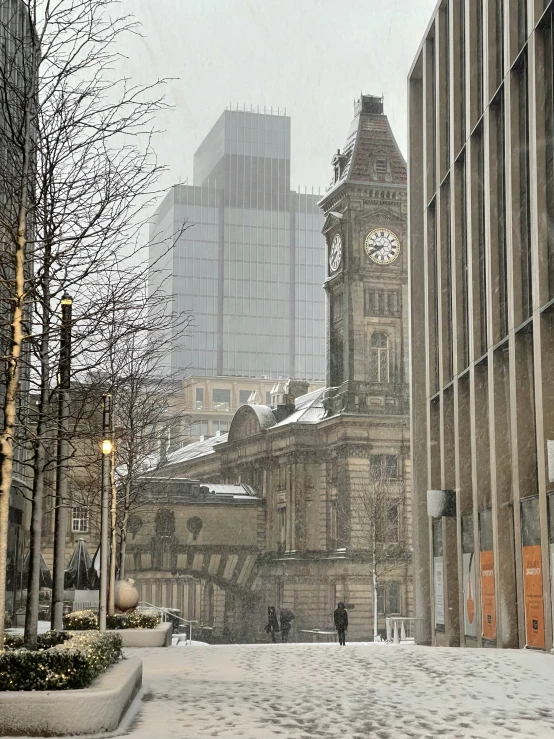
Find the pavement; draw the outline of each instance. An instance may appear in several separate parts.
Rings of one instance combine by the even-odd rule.
[[[195,648],[129,649],[125,653],[143,658],[145,693],[143,707],[126,734],[133,739],[200,739],[206,737],[256,739],[368,739],[471,738],[554,739],[554,655],[529,651],[434,648],[351,643],[343,649],[336,644],[297,644],[208,646]]]

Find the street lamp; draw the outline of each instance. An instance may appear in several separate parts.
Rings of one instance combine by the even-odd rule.
[[[110,469],[112,442],[110,438],[111,432],[112,398],[111,394],[105,394],[103,400],[103,426],[102,459],[101,502],[101,514],[100,529],[101,535],[100,558],[99,628],[101,632],[106,631],[108,573],[108,548],[109,526],[109,500],[110,478]]]
[[[72,296],[64,294],[61,301],[60,354],[59,361],[58,394],[58,420],[57,465],[55,501],[55,517],[54,542],[52,603],[51,614],[51,628],[55,630],[63,630],[63,614],[65,578],[65,551],[67,527],[67,473],[69,442],[68,438],[69,424],[69,400],[71,357],[71,344]]]

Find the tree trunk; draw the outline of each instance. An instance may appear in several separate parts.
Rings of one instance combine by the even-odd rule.
[[[110,561],[109,584],[108,615],[114,615],[115,611],[115,592],[116,570],[116,551],[117,547],[116,534],[117,530],[116,526],[117,522],[116,518],[117,512],[116,490],[115,479],[115,454],[112,446],[112,451],[110,475],[111,503],[111,516],[110,547]]]
[[[377,566],[376,560],[377,554],[376,537],[375,532],[373,532],[372,539],[372,575],[373,597],[373,628],[374,642],[378,634],[378,589]]]
[[[10,345],[8,357],[7,380],[4,401],[4,421],[2,433],[0,437],[0,645],[3,645],[4,631],[4,615],[6,603],[7,544],[9,520],[9,510],[13,471],[14,441],[20,368],[20,361],[23,337],[23,305],[25,290],[24,266],[26,239],[24,225],[22,233],[21,228],[15,253],[15,285],[14,306],[10,331]]]
[[[120,579],[124,580],[126,576],[126,565],[125,561],[126,553],[126,545],[128,530],[128,526],[130,506],[131,480],[130,471],[129,469],[128,472],[125,486],[124,511],[122,523],[120,531]]]
[[[45,271],[46,288],[44,292],[44,299],[42,323],[42,335],[40,339],[40,362],[41,384],[36,432],[33,454],[33,488],[30,548],[25,626],[24,638],[26,647],[30,649],[36,648],[38,631],[39,596],[40,586],[40,566],[44,488],[45,448],[50,389],[49,384],[50,369],[49,354],[49,307],[48,270]]]

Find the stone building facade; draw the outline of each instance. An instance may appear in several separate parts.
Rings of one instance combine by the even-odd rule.
[[[152,474],[168,479],[190,479],[215,485],[247,484],[253,489],[262,520],[261,538],[257,540],[258,553],[247,580],[239,584],[241,561],[227,562],[231,582],[217,583],[219,603],[230,595],[229,607],[248,627],[241,638],[262,638],[267,606],[291,608],[296,614],[296,639],[303,639],[302,630],[332,627],[332,611],[342,599],[350,609],[350,639],[365,640],[373,635],[372,547],[369,532],[372,526],[362,505],[377,480],[386,480],[387,542],[377,544],[395,555],[379,575],[378,600],[378,629],[385,629],[385,615],[412,615],[413,601],[411,578],[411,490],[408,391],[406,210],[406,166],[394,139],[380,98],[363,96],[357,103],[345,147],[333,157],[333,183],[321,201],[327,250],[327,387],[310,392],[305,381],[276,382],[270,404],[251,402],[237,409],[228,432],[169,453],[166,466]],[[128,549],[138,583],[153,578],[132,549],[140,546],[140,533]],[[201,582],[210,582],[208,551],[189,572]],[[158,604],[177,607],[171,587],[165,585],[158,593]],[[215,615],[215,627],[222,627],[227,605]],[[203,541],[189,542],[191,562]],[[169,583],[176,574],[168,569],[165,576]],[[227,526],[227,509],[218,510]]]

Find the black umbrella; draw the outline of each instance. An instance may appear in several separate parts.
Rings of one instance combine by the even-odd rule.
[[[40,571],[39,588],[52,588],[52,579],[51,574],[47,566],[42,554],[40,554]],[[23,567],[23,582],[22,586],[25,590],[28,586],[28,576],[30,552],[28,552],[24,560]]]
[[[100,572],[101,568],[100,564],[101,552],[101,545],[99,545],[92,559],[91,577],[95,584],[95,587],[92,589],[98,589],[100,582]],[[119,568],[116,560],[116,580],[119,575]],[[110,552],[108,549],[108,562],[107,564],[109,572],[110,564]]]
[[[91,558],[87,550],[83,539],[79,539],[64,574],[64,585],[65,589],[87,590],[91,589],[95,589]]]

